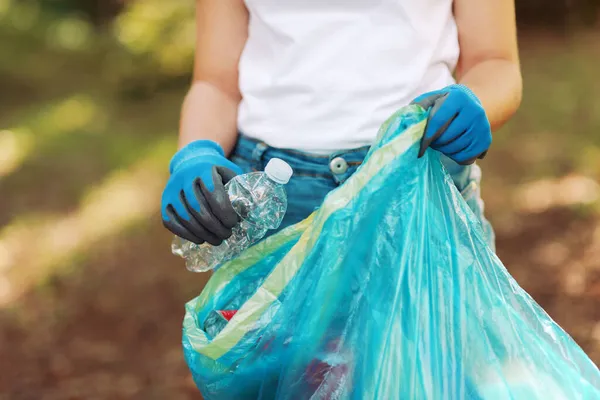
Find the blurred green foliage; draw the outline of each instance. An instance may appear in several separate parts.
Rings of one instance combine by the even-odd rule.
[[[174,85],[178,86],[189,81],[192,69],[194,40],[194,0],[149,0],[131,1],[108,25],[97,26],[85,7],[74,6],[80,3],[54,0],[47,3],[31,0],[0,0],[0,33],[3,37],[3,47],[0,51],[3,60],[12,60],[0,66],[0,71],[24,76],[46,78],[47,76],[33,59],[41,59],[41,54],[48,54],[43,67],[52,72],[57,60],[61,64],[66,60],[79,58],[82,63],[90,62],[94,64],[85,67],[86,72],[95,74],[106,88],[117,88],[122,94],[137,97],[149,96],[156,90]],[[15,65],[26,66],[22,71],[16,71]]]
[[[118,0],[20,0],[21,3],[26,2],[35,4],[42,8],[43,12],[59,15],[64,14],[71,14],[76,13],[98,26],[111,21],[124,7],[126,1]]]
[[[119,42],[135,55],[149,58],[159,68],[162,73],[175,76],[184,76],[190,74],[190,66],[193,60],[193,48],[195,41],[194,2],[190,0],[172,0],[168,2],[161,0],[147,0],[134,2],[115,20],[114,32]]]
[[[170,138],[171,147],[157,163],[166,168],[169,154],[175,147],[178,110],[191,75],[193,47],[193,0],[168,2],[144,1],[132,3],[109,25],[99,27],[78,7],[48,7],[36,1],[0,0],[0,58],[5,61],[0,64],[0,154],[3,161],[0,171],[0,192],[20,194],[3,198],[3,206],[0,212],[0,227],[31,213],[63,212],[76,207],[87,191],[115,170],[126,169],[144,154],[143,149],[162,143],[165,137]]]
[[[525,30],[545,28],[546,30],[563,34],[567,33],[575,27],[592,27],[599,22],[600,12],[600,0],[519,0],[515,2],[519,29]]]

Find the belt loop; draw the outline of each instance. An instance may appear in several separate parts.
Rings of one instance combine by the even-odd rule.
[[[259,163],[262,163],[264,154],[267,150],[269,146],[262,142],[258,142],[253,150],[252,155],[253,160]]]

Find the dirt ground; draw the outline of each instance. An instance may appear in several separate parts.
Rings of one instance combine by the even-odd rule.
[[[185,272],[168,252],[169,237],[157,223],[151,220],[146,226],[96,245],[92,256],[77,268],[79,272],[54,278],[39,289],[25,296],[18,310],[2,310],[0,319],[0,399],[23,400],[112,399],[200,399],[184,363],[180,346],[181,324],[184,302],[198,293],[202,286],[202,277]],[[510,231],[499,231],[498,253],[514,276],[560,325],[565,328],[596,362],[600,361],[600,323],[600,309],[597,305],[600,298],[600,221],[576,216],[569,210],[554,209],[537,215],[524,215]]]

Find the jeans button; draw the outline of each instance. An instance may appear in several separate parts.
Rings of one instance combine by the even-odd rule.
[[[335,157],[337,158],[332,159],[330,163],[330,167],[331,171],[335,174],[341,174],[345,173],[348,169],[348,163],[344,159],[340,157]]]

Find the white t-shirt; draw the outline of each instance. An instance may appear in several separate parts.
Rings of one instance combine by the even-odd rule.
[[[458,34],[452,11],[452,0],[245,0],[250,14],[249,36],[239,63],[239,84],[243,98],[239,107],[238,126],[242,133],[274,147],[294,149],[321,154],[364,146],[372,143],[379,127],[390,115],[422,93],[441,88],[454,82],[452,75],[459,55]]]

